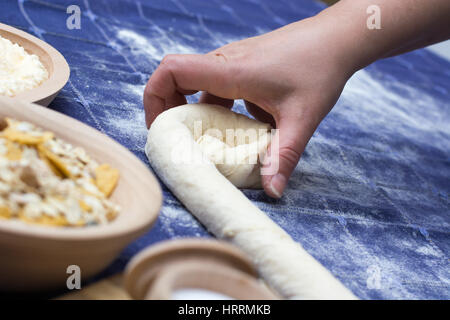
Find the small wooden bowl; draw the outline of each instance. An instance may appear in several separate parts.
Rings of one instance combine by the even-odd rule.
[[[165,241],[144,250],[134,257],[126,267],[124,285],[130,295],[135,299],[162,300],[170,300],[174,291],[179,289],[190,288],[204,289],[219,293],[235,299],[244,300],[270,300],[279,298],[260,281],[256,270],[248,258],[237,248],[223,241],[210,240],[191,238]]]
[[[69,265],[78,265],[81,269],[82,281],[97,273],[110,264],[126,245],[149,230],[155,221],[162,203],[162,193],[157,180],[143,163],[124,147],[98,131],[80,122],[55,111],[32,104],[18,101],[10,98],[0,97],[0,118],[8,117],[31,122],[54,133],[58,137],[76,146],[83,147],[96,161],[108,163],[120,171],[120,180],[110,199],[121,206],[121,211],[115,220],[106,225],[77,228],[64,228],[27,224],[21,221],[0,219],[0,291],[23,291],[64,288],[68,275],[66,271]]]
[[[0,36],[20,45],[30,54],[34,54],[38,56],[40,60],[49,73],[49,78],[36,88],[22,92],[11,98],[24,101],[36,103],[43,106],[48,106],[68,81],[70,74],[70,69],[64,57],[54,48],[45,42],[25,32],[7,25],[0,23]]]

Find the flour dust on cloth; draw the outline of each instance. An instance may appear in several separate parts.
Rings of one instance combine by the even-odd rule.
[[[244,251],[256,265],[261,276],[277,291],[285,298],[294,299],[356,299],[354,295],[324,267],[310,255],[281,228],[251,202],[238,188],[256,188],[261,186],[260,177],[261,154],[265,152],[270,142],[270,126],[231,111],[223,107],[204,104],[191,104],[169,109],[158,116],[149,129],[145,150],[147,157],[159,176],[181,202],[217,237],[229,241]],[[246,132],[244,139],[238,132]],[[232,137],[233,131],[236,138]]]

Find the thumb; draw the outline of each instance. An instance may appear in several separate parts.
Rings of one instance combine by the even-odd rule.
[[[297,117],[291,117],[282,118],[277,125],[277,129],[275,134],[272,138],[270,146],[264,159],[261,171],[262,184],[266,193],[271,197],[276,198],[281,198],[288,181],[300,158],[312,133],[307,127],[302,126],[301,120]]]

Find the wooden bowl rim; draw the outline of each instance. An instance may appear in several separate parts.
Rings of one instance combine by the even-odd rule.
[[[196,238],[182,238],[173,240],[165,240],[144,249],[132,258],[127,265],[124,272],[124,286],[131,296],[137,299],[142,299],[145,294],[147,284],[142,282],[150,279],[145,279],[150,273],[155,275],[166,266],[182,261],[186,261],[187,257],[191,261],[196,261],[200,263],[207,260],[212,260],[216,263],[227,265],[229,267],[240,271],[254,278],[258,278],[258,273],[249,258],[238,248],[226,242],[214,239]]]
[[[43,101],[53,96],[61,90],[69,80],[70,74],[70,69],[68,64],[62,54],[53,47],[44,41],[26,32],[8,25],[0,23],[0,35],[5,38],[8,39],[7,33],[12,34],[19,39],[11,40],[11,41],[24,47],[24,43],[29,42],[43,50],[50,58],[52,66],[52,71],[47,80],[37,87],[20,93],[11,98],[29,102],[36,103]],[[27,49],[28,53],[35,54],[42,60],[43,55],[39,52]]]
[[[0,96],[0,117],[10,116],[17,119],[31,122],[47,130],[54,131],[54,127],[62,126],[64,122],[71,132],[77,127],[87,136],[93,136],[103,142],[101,147],[113,151],[118,154],[120,159],[130,167],[130,171],[120,171],[121,179],[128,177],[138,178],[130,189],[143,201],[137,207],[135,214],[131,213],[120,203],[121,209],[118,217],[113,221],[105,225],[81,227],[80,228],[43,226],[25,223],[23,221],[0,219],[0,238],[5,235],[12,236],[18,236],[35,239],[68,240],[86,240],[86,241],[125,236],[146,231],[157,219],[162,203],[162,193],[159,183],[146,165],[127,149],[106,135],[79,121],[56,111],[37,105]],[[85,148],[89,141],[84,144],[74,143],[68,139],[64,138],[69,143]],[[126,215],[129,219],[120,219],[119,215]],[[99,161],[108,162],[106,155],[104,159],[95,159]],[[113,192],[121,191],[117,189]]]

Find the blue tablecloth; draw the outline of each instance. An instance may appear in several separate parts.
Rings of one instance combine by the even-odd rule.
[[[321,125],[310,142],[281,201],[270,200],[262,191],[245,191],[246,195],[359,297],[364,299],[419,298],[450,298],[449,238],[450,146],[450,63],[427,50],[419,51],[380,61],[357,73],[349,82],[337,105]],[[157,0],[145,1],[105,0],[0,0],[0,21],[25,30],[42,38],[60,51],[70,64],[72,73],[69,82],[50,107],[89,124],[120,142],[148,164],[143,152],[146,136],[142,103],[142,93],[146,81],[164,55],[171,53],[204,53],[232,41],[272,30],[290,22],[310,16],[323,9],[324,5],[312,0],[210,0]],[[209,236],[205,230],[183,207],[164,186],[164,205],[157,223],[150,232],[129,246],[101,276],[120,271],[132,256],[144,247],[164,239],[191,236]],[[72,4],[80,5],[82,16],[80,30],[66,28],[66,7]],[[237,103],[236,110],[244,112],[243,103]]]

